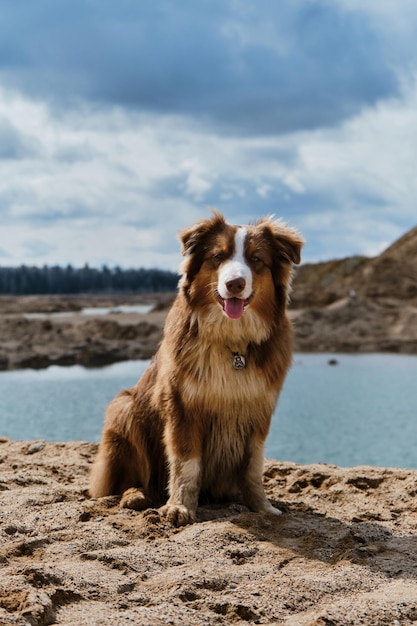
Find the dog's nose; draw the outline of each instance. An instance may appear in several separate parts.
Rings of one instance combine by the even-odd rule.
[[[243,291],[246,285],[246,281],[243,277],[239,277],[232,280],[227,281],[226,283],[226,287],[229,293],[230,293],[234,296],[235,296]]]

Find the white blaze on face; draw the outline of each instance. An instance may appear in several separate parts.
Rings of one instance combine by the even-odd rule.
[[[245,259],[244,254],[244,246],[247,233],[247,228],[239,227],[235,235],[235,251],[233,257],[222,265],[219,270],[217,291],[221,297],[225,302],[224,311],[230,317],[235,318],[240,317],[243,312],[243,301],[247,300],[252,294],[252,272]],[[237,279],[243,279],[245,282],[245,287],[236,297],[228,290],[227,283]],[[239,308],[241,308],[241,313],[239,314]]]

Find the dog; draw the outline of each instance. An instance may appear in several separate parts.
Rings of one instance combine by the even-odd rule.
[[[98,453],[92,468],[89,491],[92,497],[121,494],[121,506],[138,510],[163,505],[159,511],[172,525],[183,525],[195,521],[199,498],[208,497],[210,501],[242,501],[252,511],[281,514],[267,499],[263,487],[264,446],[274,409],[292,359],[292,328],[286,312],[290,290],[293,265],[299,263],[303,240],[299,233],[279,220],[267,217],[249,226],[230,225],[219,212],[214,211],[213,215],[180,232],[183,258],[178,293],[166,320],[163,337],[158,350],[144,374],[133,388],[122,391],[109,405]]]

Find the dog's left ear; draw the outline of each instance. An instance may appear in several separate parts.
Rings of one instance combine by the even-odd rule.
[[[263,225],[270,239],[272,239],[275,252],[284,260],[290,263],[297,264],[301,263],[301,250],[304,243],[304,240],[299,232],[295,229],[288,227],[282,220],[273,220],[270,218],[266,218],[257,223],[259,225]]]

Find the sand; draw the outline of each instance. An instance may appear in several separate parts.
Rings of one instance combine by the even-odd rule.
[[[88,473],[97,445],[78,442],[62,444],[0,440],[0,624],[139,625],[276,624],[322,626],[357,624],[403,626],[417,622],[417,471],[363,467],[344,469],[327,465],[304,466],[267,460],[265,467],[265,486],[269,499],[281,508],[283,515],[278,517],[252,513],[240,504],[200,507],[196,524],[177,529],[169,526],[153,508],[142,513],[118,508],[118,498],[90,499],[87,494]]]

